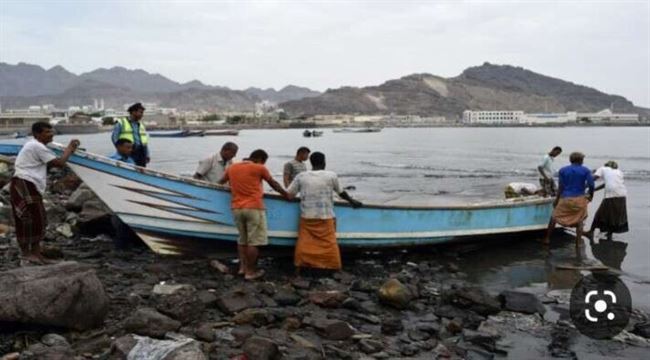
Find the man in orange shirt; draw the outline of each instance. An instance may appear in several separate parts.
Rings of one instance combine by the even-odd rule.
[[[263,276],[265,271],[256,269],[256,264],[259,253],[257,247],[267,245],[268,241],[266,216],[263,198],[264,192],[262,180],[266,181],[272,188],[287,198],[289,196],[279,183],[274,180],[268,170],[264,165],[269,156],[264,150],[259,149],[252,152],[248,159],[230,166],[218,183],[223,185],[229,182],[232,196],[231,205],[234,221],[239,231],[238,249],[240,264],[239,274],[243,274],[246,280],[254,280]]]

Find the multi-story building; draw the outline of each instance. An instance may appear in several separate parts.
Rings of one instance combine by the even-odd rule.
[[[475,111],[467,110],[463,112],[463,123],[470,124],[520,124],[524,115],[524,111]]]

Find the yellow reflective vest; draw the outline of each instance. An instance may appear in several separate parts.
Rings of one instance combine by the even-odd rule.
[[[133,132],[133,128],[128,118],[120,118],[116,121],[120,124],[121,131],[119,135],[118,139],[125,139],[130,141],[135,144],[134,136]],[[141,122],[139,122],[139,132],[141,144],[145,147],[148,143],[148,135],[145,128],[144,124]]]

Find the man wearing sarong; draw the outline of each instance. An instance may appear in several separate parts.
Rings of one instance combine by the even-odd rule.
[[[608,161],[604,166],[597,169],[594,174],[595,180],[603,178],[604,184],[598,186],[595,190],[605,189],[605,195],[595,215],[590,230],[585,234],[592,239],[596,228],[602,233],[607,233],[608,240],[612,240],[612,233],[623,233],[629,231],[626,206],[626,199],[627,191],[625,185],[622,171],[618,169],[618,164],[614,161]]]
[[[576,227],[576,246],[579,246],[583,233],[583,222],[587,217],[588,204],[593,199],[594,189],[594,180],[591,172],[587,167],[583,166],[584,154],[579,152],[575,152],[570,155],[570,160],[571,164],[562,168],[559,173],[559,184],[557,196],[554,203],[554,210],[548,228],[544,243],[548,244],[556,223],[566,227]]]
[[[556,145],[549,153],[545,155],[541,163],[538,165],[537,169],[539,173],[539,181],[541,188],[545,193],[545,196],[556,196],[556,187],[553,178],[554,173],[553,164],[554,159],[562,152],[562,148]]]
[[[355,208],[362,206],[361,202],[352,199],[347,192],[342,191],[336,174],[331,171],[326,171],[325,155],[319,152],[314,152],[310,157],[312,170],[298,174],[287,190],[291,198],[300,193],[300,202],[301,214],[298,239],[295,250],[294,262],[298,273],[302,267],[332,270],[340,270],[342,266],[340,253],[336,238],[336,225],[333,198],[334,192],[346,200]]]
[[[46,145],[53,140],[54,132],[51,125],[45,122],[37,122],[32,125],[33,139],[26,142],[21,149],[15,161],[15,172],[11,180],[10,189],[10,197],[15,225],[17,241],[21,251],[21,265],[40,265],[53,262],[42,255],[40,244],[44,237],[47,223],[46,214],[43,202],[43,195],[46,189],[48,167],[64,167],[67,161],[81,143],[77,139],[71,140],[69,144],[65,149],[61,157],[57,157]]]
[[[229,182],[232,196],[231,205],[234,222],[239,232],[238,245],[238,250],[240,265],[239,274],[244,276],[246,280],[255,280],[261,278],[265,271],[257,269],[258,247],[268,245],[266,212],[263,197],[264,193],[263,181],[267,182],[271,187],[286,198],[287,194],[280,184],[272,178],[271,174],[264,165],[269,156],[264,150],[259,149],[252,152],[248,159],[228,167],[219,184],[223,185]]]

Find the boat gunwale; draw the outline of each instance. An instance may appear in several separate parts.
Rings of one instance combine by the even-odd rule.
[[[511,201],[510,202],[501,200],[497,202],[461,205],[434,205],[430,206],[424,205],[394,205],[368,204],[364,203],[362,208],[369,209],[398,210],[415,210],[419,211],[436,210],[476,210],[498,208],[512,208],[551,203],[555,199],[552,197],[546,198],[534,197],[529,200]],[[82,150],[77,150],[73,155],[118,167],[131,169],[138,172],[170,180],[177,181],[225,192],[230,192],[228,187],[204,181],[168,173],[163,171],[150,169],[134,165]],[[264,198],[278,199],[289,202],[299,202],[299,199],[287,200],[279,194],[265,193]],[[57,143],[51,143],[47,146],[63,152],[65,145]],[[347,207],[352,207],[349,203],[337,200],[335,202],[336,206]]]

